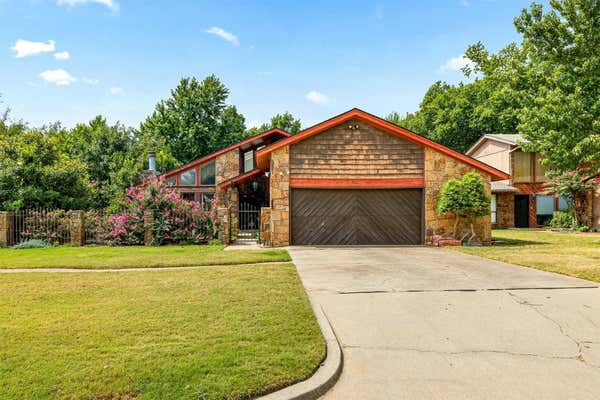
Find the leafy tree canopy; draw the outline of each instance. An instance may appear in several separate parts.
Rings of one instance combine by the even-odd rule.
[[[277,114],[272,117],[268,123],[264,123],[259,127],[252,128],[247,131],[247,136],[252,136],[271,129],[276,128],[283,130],[289,133],[294,134],[300,132],[301,128],[301,121],[297,119],[290,113],[286,111],[282,114]]]
[[[171,91],[171,97],[158,103],[152,115],[147,118],[140,126],[140,140],[144,147],[154,147],[154,150],[166,149],[164,160],[157,159],[159,168],[166,169],[173,166],[168,164],[182,164],[203,156],[234,143],[244,137],[245,127],[244,117],[238,112],[235,106],[227,105],[226,101],[229,95],[229,91],[221,81],[214,75],[210,75],[200,82],[194,77],[182,79],[176,88]],[[170,161],[169,154],[173,157]],[[165,161],[167,165],[161,163]]]

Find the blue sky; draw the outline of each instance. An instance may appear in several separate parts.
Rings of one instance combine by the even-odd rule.
[[[12,118],[25,120],[36,126],[59,120],[69,127],[102,113],[112,122],[118,121],[136,127],[184,76],[202,77],[215,73],[231,91],[229,101],[243,113],[249,126],[264,122],[277,112],[290,111],[308,126],[354,107],[383,116],[394,110],[402,113],[415,111],[426,89],[438,79],[456,83],[463,77],[455,69],[466,46],[480,40],[493,51],[518,38],[511,21],[530,1],[511,0],[383,1],[283,1],[243,2],[227,1],[56,0],[0,0],[0,91],[4,105],[12,108]]]

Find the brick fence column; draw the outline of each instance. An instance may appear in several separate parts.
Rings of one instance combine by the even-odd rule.
[[[231,234],[230,229],[231,231],[230,220],[230,213],[228,207],[222,207],[217,209],[218,227],[218,236],[222,243],[226,245],[230,244]]]
[[[154,232],[155,215],[154,210],[144,210],[144,245],[150,246],[154,244]]]
[[[72,212],[72,216],[70,220],[70,239],[72,245],[80,247],[85,245],[85,224],[84,226],[85,212],[83,211],[77,210]]]
[[[13,241],[14,213],[6,211],[0,211],[0,247],[7,247],[12,245]]]

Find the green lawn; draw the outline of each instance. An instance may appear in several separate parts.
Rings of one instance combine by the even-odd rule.
[[[189,270],[138,271],[123,273],[66,273],[62,274],[28,273],[2,275],[0,281],[0,391],[2,399],[194,399],[244,399],[286,386],[310,376],[325,356],[325,344],[293,264],[270,264],[257,266],[236,266]]]
[[[563,274],[600,282],[600,234],[586,234],[522,230],[493,230],[493,239],[505,241],[507,243],[481,247],[455,247],[450,249],[511,263]]]
[[[27,268],[73,268],[107,269],[152,267],[167,267],[209,265],[224,265],[280,261],[291,261],[289,254],[284,250],[246,250],[224,251],[222,245],[215,245],[197,246],[193,245],[183,246],[170,245],[159,247],[132,246],[128,247],[87,247],[81,248],[65,246],[41,249],[29,249],[17,250],[8,248],[0,249],[0,269]]]

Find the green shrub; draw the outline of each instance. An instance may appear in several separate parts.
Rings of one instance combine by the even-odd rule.
[[[555,211],[549,225],[554,228],[560,228],[571,229],[575,226],[575,221],[572,213],[568,211]]]
[[[37,239],[29,239],[31,240],[26,240],[12,247],[14,249],[28,249],[43,248],[52,247],[51,243],[45,240]]]
[[[213,239],[209,240],[208,244],[212,246],[220,245],[222,244],[220,240],[218,239]]]

